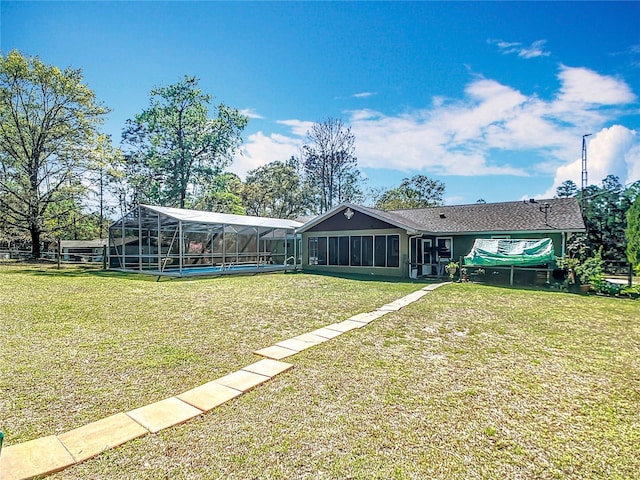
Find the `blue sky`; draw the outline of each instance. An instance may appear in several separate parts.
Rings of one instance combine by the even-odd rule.
[[[552,196],[557,185],[570,178],[580,185],[582,134],[588,134],[589,183],[597,183],[608,174],[618,175],[624,184],[640,178],[640,2],[548,2],[534,3],[500,2],[306,2],[1,2],[0,50],[5,54],[14,48],[60,67],[82,68],[85,80],[105,105],[113,109],[103,128],[118,144],[125,121],[148,106],[150,89],[180,81],[185,74],[199,76],[201,89],[250,116],[241,153],[229,169],[242,176],[252,168],[297,154],[310,124],[330,117],[341,118],[355,133],[358,162],[371,187],[395,188],[403,178],[420,173],[445,182],[447,204],[518,200],[522,198]]]

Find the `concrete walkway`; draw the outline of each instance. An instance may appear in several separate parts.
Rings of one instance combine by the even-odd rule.
[[[279,342],[275,345],[252,352],[265,358],[242,369],[170,398],[123,413],[119,413],[56,436],[52,435],[19,444],[4,447],[0,453],[0,480],[24,480],[57,472],[98,455],[104,451],[121,445],[133,439],[183,423],[194,417],[201,415],[293,368],[292,364],[279,361],[357,328],[362,328],[390,312],[396,311],[418,300],[444,283],[430,285],[370,312],[355,315],[343,321]]]

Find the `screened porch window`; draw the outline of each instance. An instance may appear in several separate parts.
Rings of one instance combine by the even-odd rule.
[[[387,238],[387,267],[399,267],[399,235],[388,235]]]
[[[379,267],[386,267],[386,246],[387,244],[385,235],[376,235],[374,238],[375,242],[374,247],[374,266]]]
[[[351,242],[351,266],[359,266],[362,264],[361,257],[361,247],[362,237],[358,236],[350,236]]]
[[[309,237],[308,245],[309,253],[309,265],[327,265],[327,237]]]
[[[349,237],[328,237],[328,247],[329,265],[349,265]]]
[[[361,236],[346,236],[308,237],[308,253],[309,265],[361,266],[390,267],[399,267],[399,235],[365,235]]]

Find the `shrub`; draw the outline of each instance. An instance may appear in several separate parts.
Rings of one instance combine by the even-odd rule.
[[[640,297],[640,285],[636,284],[637,285],[627,286],[623,286],[620,291],[620,295],[625,295],[635,299],[636,298]]]
[[[604,266],[602,258],[602,248],[594,256],[586,259],[575,267],[575,269],[578,279],[581,284],[591,284],[595,286],[599,285],[604,282]]]
[[[602,282],[597,283],[594,287],[597,293],[601,293],[606,295],[615,296],[619,295],[621,293],[622,287],[621,285],[604,281],[600,281]]]

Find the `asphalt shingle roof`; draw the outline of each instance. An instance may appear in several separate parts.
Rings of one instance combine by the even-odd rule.
[[[426,232],[441,233],[457,233],[533,231],[584,231],[585,227],[578,202],[575,198],[559,198],[561,199],[538,200],[533,203],[529,201],[507,202],[496,203],[433,207],[421,209],[397,210],[386,212],[375,211],[380,215],[384,215],[406,225]],[[545,204],[549,206],[546,217],[544,212]]]

